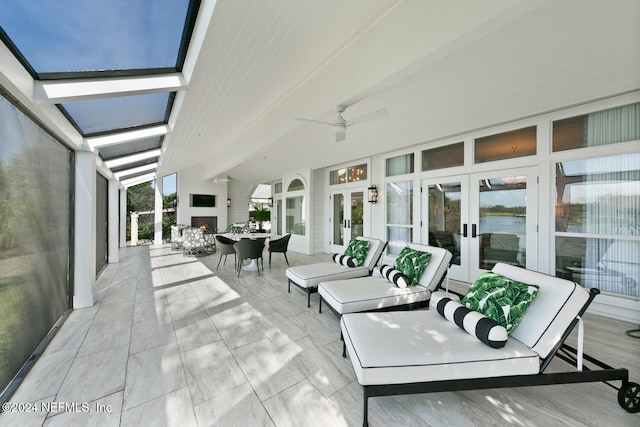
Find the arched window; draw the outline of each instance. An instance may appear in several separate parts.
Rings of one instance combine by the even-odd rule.
[[[289,192],[302,190],[306,189],[304,184],[301,180],[296,178],[292,180],[288,187]]]
[[[305,188],[305,184],[301,178],[293,178],[287,187],[287,193],[285,203],[285,226],[286,232],[297,235],[306,235],[306,219],[305,196],[304,192]]]

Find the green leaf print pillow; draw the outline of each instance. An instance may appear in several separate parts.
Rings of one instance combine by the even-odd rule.
[[[410,286],[414,286],[417,285],[425,269],[431,258],[431,253],[420,251],[408,247],[404,247],[396,259],[395,264],[395,269],[402,271],[410,280]]]
[[[367,240],[352,239],[346,249],[344,255],[355,257],[358,261],[358,265],[363,265],[364,261],[366,258],[369,248],[371,241]]]
[[[462,298],[461,303],[470,309],[481,313],[492,319],[506,328],[509,335],[517,325],[518,325],[530,303],[534,300],[539,290],[538,285],[525,284],[491,272],[487,272],[480,275],[469,289],[466,295]]]

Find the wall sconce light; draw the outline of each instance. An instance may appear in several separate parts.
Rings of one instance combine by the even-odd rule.
[[[373,204],[377,203],[378,195],[378,193],[376,185],[371,185],[373,186],[368,187],[368,202]]]
[[[230,207],[232,204],[232,202],[230,198],[228,198],[227,201],[227,207]]]
[[[273,201],[274,203],[273,197],[269,197],[268,200],[268,204],[271,208],[273,205]]]

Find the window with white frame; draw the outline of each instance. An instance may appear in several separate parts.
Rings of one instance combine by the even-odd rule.
[[[368,165],[366,163],[354,165],[329,171],[329,181],[330,185],[336,185],[357,182],[366,181],[368,176]]]
[[[556,224],[555,231],[556,275],[569,278],[588,288],[597,288],[604,292],[638,299],[640,282],[640,153],[561,162],[556,163]]]
[[[388,253],[392,255],[398,254],[400,250],[413,240],[413,181],[402,181],[400,182],[390,182],[386,184],[386,222],[388,246]]]
[[[304,194],[306,187],[301,179],[295,178],[289,184],[287,188],[287,192],[285,204],[285,228],[287,233],[298,235],[306,235],[306,221],[305,194]]]
[[[414,153],[407,154],[389,158],[386,159],[386,167],[385,172],[387,177],[413,173],[414,171]]]

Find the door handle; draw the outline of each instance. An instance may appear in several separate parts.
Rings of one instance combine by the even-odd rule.
[[[477,236],[477,226],[476,224],[472,224],[472,238],[476,238]]]
[[[465,222],[465,224],[463,224],[463,236],[464,238],[468,237],[468,226]]]
[[[351,228],[351,220],[349,220],[351,219],[347,220],[347,225],[348,223],[347,228]]]

